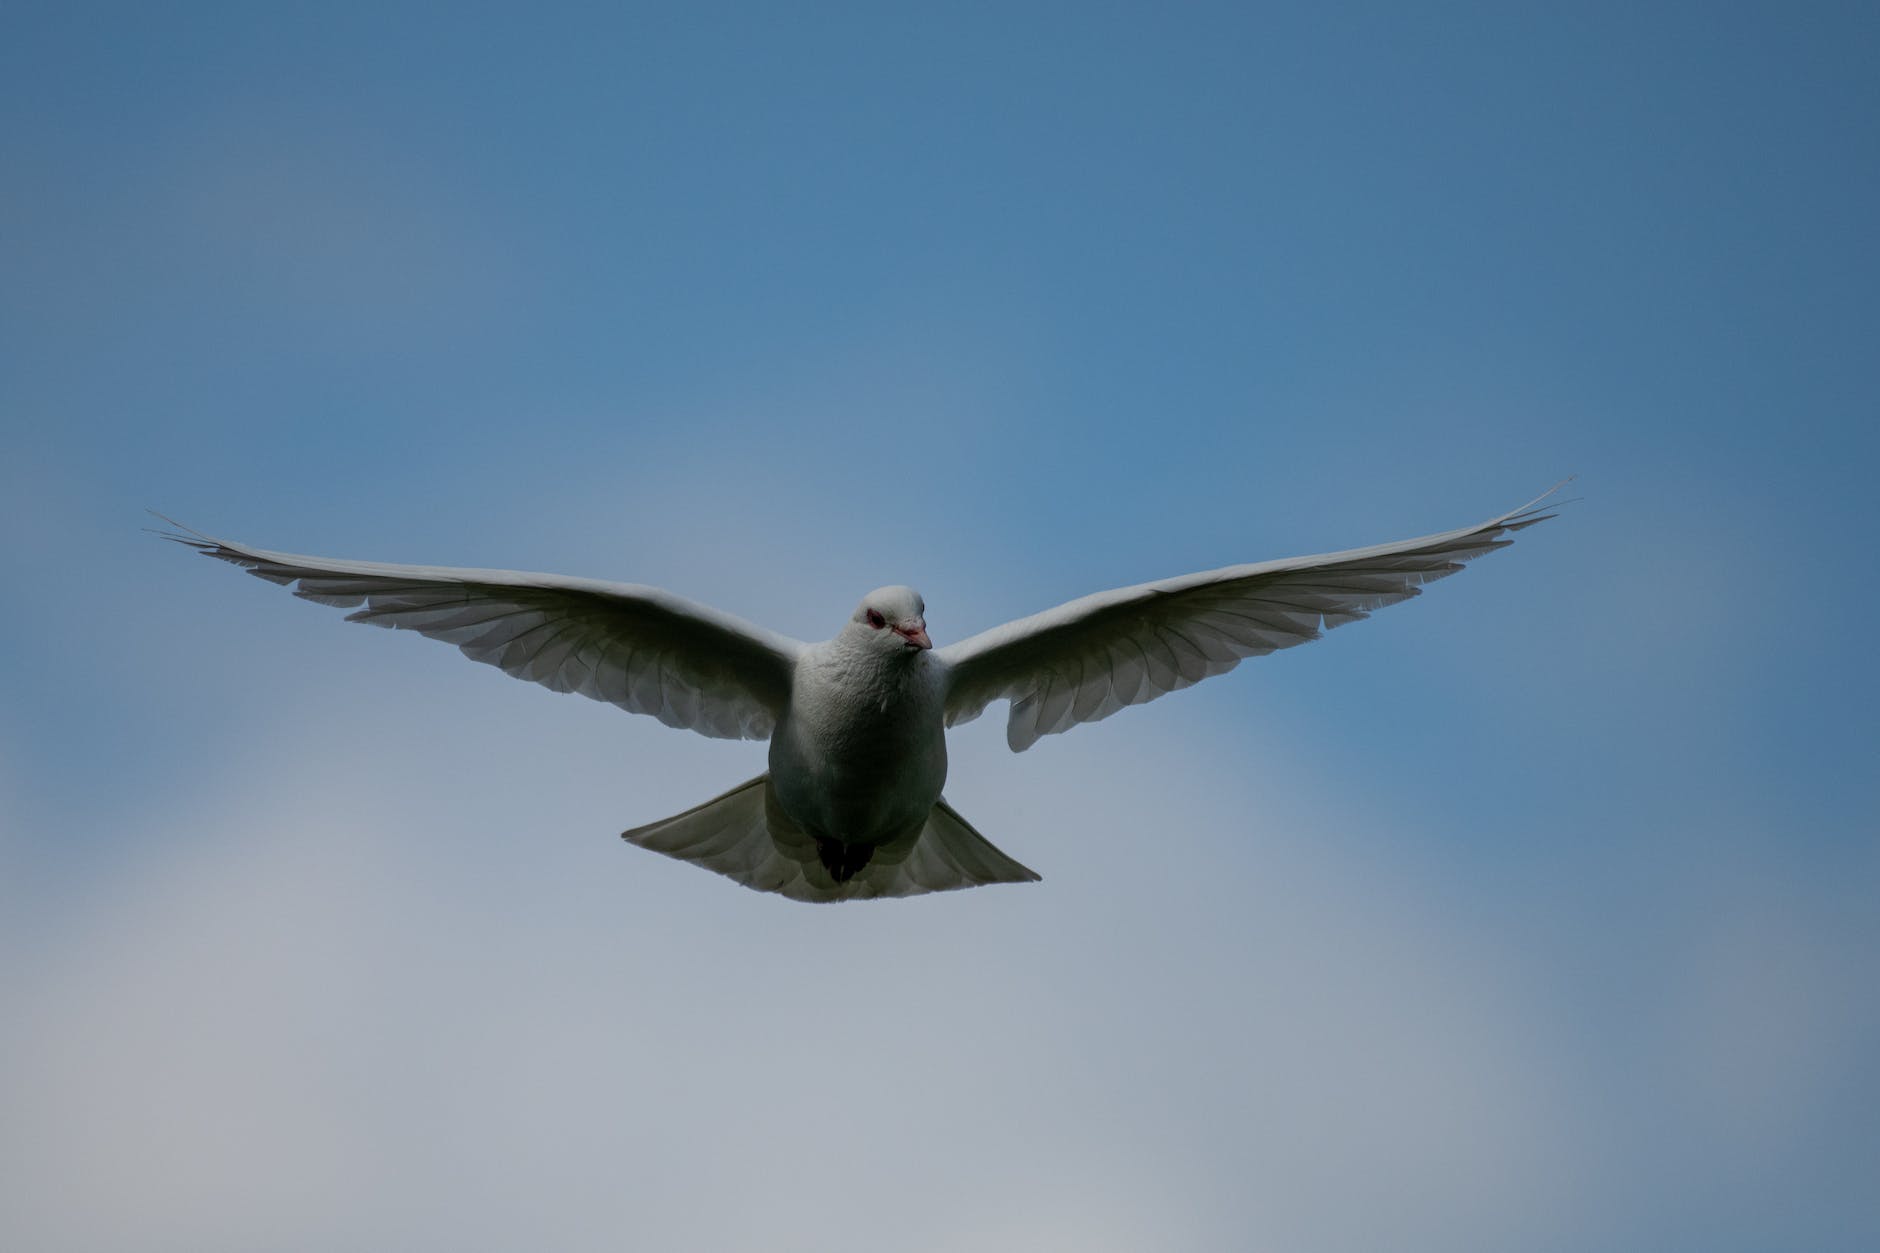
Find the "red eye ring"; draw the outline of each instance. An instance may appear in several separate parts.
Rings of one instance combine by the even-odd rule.
[[[886,624],[885,617],[877,611],[871,608],[866,611],[867,621],[872,628],[879,629],[883,628]]]

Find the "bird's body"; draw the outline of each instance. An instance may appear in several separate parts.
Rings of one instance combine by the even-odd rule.
[[[1508,542],[1504,535],[1548,518],[1534,503],[1474,527],[1365,549],[1213,570],[1092,595],[935,650],[926,632],[924,601],[909,587],[883,587],[867,595],[833,639],[806,645],[655,588],[525,573],[328,560],[248,548],[189,532],[169,536],[320,603],[357,609],[351,619],[414,631],[455,644],[468,656],[559,691],[573,691],[713,737],[769,739],[769,771],[689,811],[624,833],[631,842],[717,871],[750,887],[812,902],[906,895],[1039,877],[984,840],[941,796],[947,773],[946,728],[975,718],[995,699],[1011,702],[1006,738],[1013,749],[1233,669],[1241,660],[1317,638],[1322,630],[1358,620]]]
[[[875,846],[920,829],[940,796],[947,772],[944,713],[944,668],[927,649],[885,653],[845,634],[806,649],[797,663],[790,701],[770,740],[770,776],[783,811],[815,837],[848,845]]]

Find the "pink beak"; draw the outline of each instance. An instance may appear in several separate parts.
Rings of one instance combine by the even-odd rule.
[[[904,622],[894,624],[892,629],[910,645],[919,649],[931,649],[932,643],[925,628],[924,620],[910,619]]]

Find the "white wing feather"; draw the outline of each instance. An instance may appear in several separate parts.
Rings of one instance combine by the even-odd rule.
[[[951,674],[946,709],[948,726],[970,721],[998,698],[1011,700],[1006,739],[1013,751],[1023,751],[1043,735],[1058,733],[1232,670],[1241,660],[1317,639],[1323,631],[1367,617],[1370,611],[1418,595],[1423,585],[1458,571],[1465,562],[1511,543],[1506,534],[1554,517],[1540,506],[1558,487],[1522,508],[1472,527],[1370,548],[1223,568],[1091,595],[936,650]]]
[[[254,549],[190,532],[166,536],[279,585],[295,585],[295,595],[321,604],[356,609],[347,620],[417,632],[458,646],[465,656],[558,691],[574,692],[716,738],[767,739],[787,701],[792,670],[802,644],[656,588],[522,572],[386,564],[328,559]]]

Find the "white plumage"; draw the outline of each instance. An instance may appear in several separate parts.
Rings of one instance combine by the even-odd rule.
[[[887,587],[868,594],[835,638],[808,645],[655,588],[528,573],[330,560],[254,549],[190,532],[166,535],[316,602],[354,610],[348,620],[410,630],[457,645],[466,656],[559,691],[572,691],[715,738],[770,739],[769,772],[693,809],[624,834],[633,843],[706,867],[756,889],[811,902],[908,895],[1039,877],[995,848],[943,800],[946,728],[975,718],[994,700],[1010,701],[1006,738],[1012,750],[1233,669],[1243,659],[1295,645],[1413,595],[1478,556],[1509,544],[1508,534],[1547,519],[1542,499],[1470,528],[1369,548],[1213,570],[1091,595],[935,650],[925,632],[924,603],[910,587]]]

